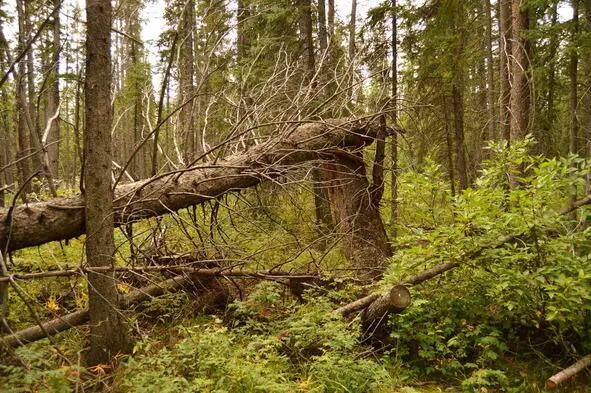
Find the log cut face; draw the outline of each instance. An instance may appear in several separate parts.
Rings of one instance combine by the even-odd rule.
[[[115,225],[119,226],[129,222],[174,212],[193,205],[199,204],[228,192],[244,189],[283,174],[305,162],[321,157],[323,152],[337,148],[356,148],[372,142],[380,128],[377,121],[346,119],[336,119],[313,123],[307,123],[293,127],[276,137],[241,154],[234,155],[215,163],[196,166],[182,171],[116,187],[114,198]],[[43,202],[31,203],[0,211],[0,245],[5,252],[76,237],[84,233],[84,196],[79,196],[56,198]]]
[[[352,262],[357,273],[357,278],[363,281],[371,281],[381,278],[384,271],[386,258],[392,256],[392,250],[376,203],[372,203],[371,196],[371,188],[368,181],[361,151],[355,152],[341,152],[334,155],[333,161],[324,165],[324,177],[330,200],[332,214],[336,222],[336,229],[342,238],[343,251],[348,260]]]

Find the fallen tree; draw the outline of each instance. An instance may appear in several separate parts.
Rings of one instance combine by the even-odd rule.
[[[304,162],[325,157],[339,148],[359,148],[373,141],[381,126],[377,121],[345,118],[298,125],[276,137],[245,152],[228,157],[215,163],[200,165],[149,179],[119,186],[114,190],[114,205],[115,225],[119,226],[146,218],[159,216],[201,203],[229,192],[244,189],[280,175]],[[76,237],[84,234],[84,195],[54,198],[47,201],[24,204],[0,210],[0,245],[5,252]]]
[[[369,329],[373,332],[379,332],[387,320],[389,314],[401,311],[410,304],[410,293],[408,296],[408,304],[403,307],[399,306],[406,303],[405,298],[407,296],[400,291],[401,286],[407,287],[420,284],[430,279],[462,265],[464,260],[471,260],[478,257],[486,250],[498,248],[518,239],[521,235],[514,233],[503,236],[495,241],[477,248],[466,253],[457,260],[438,265],[415,275],[409,278],[403,282],[392,287],[387,291],[383,293],[372,293],[355,301],[336,309],[335,312],[343,316],[358,312],[362,312],[361,316],[362,324],[365,330]],[[565,215],[583,206],[591,204],[591,194],[571,204],[569,208],[558,211],[558,214]],[[392,293],[398,293],[400,298],[396,298]]]
[[[313,276],[302,274],[297,274],[279,271],[257,271],[231,270],[220,268],[195,268],[183,266],[158,267],[116,268],[117,271],[128,271],[141,272],[159,270],[179,272],[184,273],[163,281],[134,290],[121,297],[119,301],[119,308],[127,310],[152,298],[160,296],[166,293],[197,286],[204,292],[215,290],[217,285],[211,281],[221,277],[232,277],[271,280],[276,280],[300,278],[309,278]],[[57,317],[34,326],[0,337],[0,344],[12,347],[17,347],[52,336],[75,327],[89,323],[89,313],[88,308]],[[40,278],[84,274],[88,271],[104,271],[104,268],[85,268],[85,269],[61,271],[56,273],[69,273],[56,275],[38,275],[43,273],[34,273],[27,275],[21,279]],[[205,301],[215,302],[216,298],[208,297]],[[9,279],[19,279],[18,275],[11,275]]]
[[[550,389],[556,388],[560,384],[566,381],[574,376],[583,370],[591,365],[591,354],[589,354],[567,368],[554,375],[547,380],[547,387]]]

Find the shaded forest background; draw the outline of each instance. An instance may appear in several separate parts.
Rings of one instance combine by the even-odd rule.
[[[142,41],[143,31],[155,25],[142,17],[149,0],[88,1],[86,10],[75,2],[56,0],[0,1],[0,241],[2,248],[0,283],[1,345],[0,385],[11,391],[80,391],[96,389],[119,391],[163,391],[422,391],[424,383],[471,392],[500,391],[543,391],[546,378],[591,352],[591,272],[589,235],[591,175],[591,0],[448,0],[371,2],[362,16],[353,0],[346,20],[336,17],[334,0],[165,0],[163,28],[154,44]],[[359,314],[339,311],[361,298],[396,288],[403,283],[413,303],[384,310],[375,302]],[[585,392],[585,372],[565,389]]]

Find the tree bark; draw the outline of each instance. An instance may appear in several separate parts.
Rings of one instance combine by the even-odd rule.
[[[391,17],[392,29],[391,49],[392,53],[391,98],[391,115],[393,128],[397,130],[398,116],[398,67],[397,58],[398,54],[397,41],[397,5],[396,0],[392,0],[392,13]],[[396,239],[397,235],[398,211],[398,132],[396,131],[391,136],[391,167],[390,171],[391,181],[391,206],[390,223],[392,240]]]
[[[512,0],[511,16],[512,24],[511,77],[512,85],[511,84],[510,113],[511,118],[510,127],[510,139],[521,139],[527,134],[530,117],[530,93],[529,70],[529,40],[523,36],[525,30],[529,29],[529,13],[526,7],[526,0]]]
[[[410,292],[405,285],[395,285],[386,292],[375,299],[363,312],[361,316],[362,330],[366,336],[373,336],[373,339],[385,339],[389,336],[387,329],[388,315],[401,312],[409,306],[411,302],[411,296]]]
[[[85,247],[87,263],[92,267],[114,266],[114,229],[112,183],[111,128],[112,119],[111,96],[111,43],[110,34],[112,23],[112,8],[110,0],[86,0],[87,26],[86,50],[87,54],[85,89],[86,112],[85,153],[85,217],[86,239]],[[118,294],[116,289],[113,271],[97,273],[89,272],[88,279],[90,332],[90,348],[86,356],[86,363],[90,365],[109,364],[117,354],[126,352],[128,344],[127,334],[118,310]]]
[[[554,375],[547,380],[547,387],[550,389],[556,388],[559,384],[566,381],[571,378],[578,373],[591,365],[591,354],[589,354],[567,368]]]
[[[499,72],[500,87],[499,102],[499,138],[506,140],[510,140],[510,127],[511,121],[510,102],[511,90],[510,86],[511,64],[510,60],[512,43],[511,8],[511,0],[498,0],[499,14],[499,57],[500,61]]]
[[[47,151],[48,169],[52,178],[58,176],[60,130],[59,123],[59,105],[60,101],[59,88],[59,68],[61,44],[60,43],[60,11],[59,11],[61,0],[53,0],[53,5],[58,11],[53,14],[53,26],[50,61],[47,68],[49,73],[48,79],[49,85],[46,92],[45,121],[45,125],[48,129],[47,137],[42,139],[41,143],[45,146]]]
[[[379,212],[378,206],[372,203],[369,183],[367,177],[362,155],[356,152],[350,153],[344,152],[335,156],[334,160],[324,166],[325,183],[329,194],[332,214],[336,225],[336,230],[342,237],[343,250],[345,255],[355,268],[357,278],[362,281],[367,282],[381,278],[385,267],[385,259],[393,254]]]
[[[357,6],[357,0],[351,0],[351,11],[350,20],[348,28],[349,38],[348,48],[349,62],[353,62],[356,55],[356,41],[355,37],[356,33],[356,28]]]
[[[30,181],[31,171],[30,167],[31,161],[29,157],[30,149],[29,135],[27,132],[25,120],[25,109],[21,99],[25,94],[25,81],[24,76],[26,73],[26,65],[24,59],[20,59],[14,73],[15,85],[15,95],[17,118],[17,138],[18,146],[16,154],[19,181],[21,189],[21,197],[25,203],[28,195],[31,191],[31,185]],[[24,50],[26,43],[25,18],[24,6],[22,0],[17,0],[16,4],[18,19],[18,31],[19,53]]]
[[[179,105],[184,102],[190,100],[180,111],[179,118],[183,147],[182,151],[183,155],[182,159],[185,165],[189,165],[193,160],[196,153],[196,137],[194,105],[194,91],[195,93],[194,78],[195,73],[194,68],[195,57],[194,54],[194,41],[193,39],[196,27],[195,22],[195,5],[194,0],[185,0],[181,14],[181,22],[179,27],[180,33],[180,43],[178,57],[179,80],[180,96]]]
[[[119,226],[145,218],[163,215],[206,201],[228,192],[244,189],[297,168],[304,162],[320,158],[319,154],[337,148],[358,148],[373,141],[380,127],[377,121],[338,119],[305,124],[289,129],[279,136],[252,148],[244,153],[231,156],[214,164],[197,166],[187,170],[119,186],[115,189],[114,204],[115,225]],[[84,200],[82,196],[52,198],[47,201],[17,206],[13,209],[0,209],[0,245],[5,251],[10,251],[76,237],[84,233]]]
[[[583,124],[585,139],[586,141],[585,154],[587,158],[591,158],[591,78],[591,48],[587,47],[586,51],[583,54],[583,61],[584,73],[586,77],[584,81],[586,93],[584,97]],[[584,0],[583,6],[584,12],[584,31],[589,37],[591,34],[591,0]],[[587,179],[586,194],[591,194],[591,172],[588,172]]]
[[[571,45],[574,47],[571,49],[569,69],[570,89],[570,106],[569,110],[570,114],[569,141],[569,153],[574,154],[579,153],[578,148],[578,135],[579,131],[577,110],[578,112],[578,56],[577,49],[575,48],[578,37],[579,19],[579,13],[578,0],[572,0],[572,7],[573,11],[572,24]],[[575,189],[569,199],[569,203],[572,205],[576,200],[576,189]],[[571,217],[574,221],[577,219],[576,211],[573,210]],[[572,164],[575,169],[577,164]]]
[[[495,116],[494,93],[495,89],[494,78],[494,66],[492,46],[492,28],[491,5],[491,0],[483,0],[483,4],[485,31],[485,35],[484,39],[485,43],[486,67],[486,97],[488,118],[486,124],[486,139],[491,140],[495,139]]]

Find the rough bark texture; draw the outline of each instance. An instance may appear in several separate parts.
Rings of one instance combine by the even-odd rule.
[[[499,138],[510,140],[510,63],[512,35],[511,22],[511,0],[498,0],[499,14],[499,57],[500,61],[499,74],[500,83],[499,108],[500,127],[499,132]]]
[[[195,5],[194,0],[186,0],[183,4],[180,27],[180,47],[178,57],[179,80],[180,94],[180,105],[188,101],[186,105],[182,107],[179,116],[179,122],[182,130],[183,148],[183,160],[185,164],[189,165],[192,161],[196,152],[196,146],[200,146],[196,136],[194,112],[194,67],[194,45],[195,17]]]
[[[512,22],[511,81],[510,116],[511,116],[510,135],[511,139],[518,139],[522,138],[527,134],[530,117],[530,87],[528,78],[529,64],[529,42],[523,35],[525,30],[529,29],[529,15],[525,4],[525,0],[512,0],[511,18]]]
[[[111,130],[112,116],[110,83],[111,79],[111,41],[110,37],[112,8],[110,0],[87,0],[86,7],[87,21],[87,32],[86,47],[87,54],[85,88],[86,112],[85,157],[85,196],[86,240],[85,247],[87,263],[92,267],[113,266],[115,247],[114,243],[113,198],[111,180]],[[92,271],[88,275],[90,333],[90,348],[86,356],[87,363],[91,365],[109,364],[114,356],[125,351],[127,344],[126,332],[118,310],[118,294],[115,286],[114,271],[97,273]]]
[[[583,122],[584,133],[586,142],[586,151],[585,153],[587,157],[591,157],[591,76],[591,48],[588,47],[586,51],[583,54],[583,62],[584,74],[586,77],[584,81],[585,85],[585,89],[587,92],[584,97]],[[584,0],[583,6],[584,16],[584,23],[583,28],[585,34],[591,35],[591,0]],[[587,175],[587,182],[586,193],[591,194],[591,171]]]
[[[336,229],[342,237],[343,250],[346,257],[355,266],[357,278],[363,281],[370,281],[380,278],[383,274],[385,259],[393,254],[376,204],[372,203],[369,183],[367,178],[363,159],[360,153],[345,153],[334,155],[334,161],[324,165],[324,171],[325,181],[330,198],[332,215],[335,220]]]
[[[41,142],[46,146],[48,163],[48,168],[53,178],[58,175],[59,149],[60,130],[58,117],[59,105],[59,68],[61,44],[60,43],[60,12],[58,11],[53,14],[53,37],[51,45],[51,54],[48,72],[50,72],[49,81],[49,86],[46,93],[45,120],[47,124],[45,126],[48,130],[47,137]],[[53,7],[59,10],[61,1],[59,0],[53,0]]]
[[[391,108],[392,126],[397,129],[398,117],[398,79],[397,54],[398,56],[397,39],[397,4],[396,0],[392,0],[392,14],[391,18],[392,28],[391,49],[392,53],[391,98]],[[391,167],[390,171],[391,179],[391,213],[390,217],[391,235],[393,241],[397,236],[396,226],[398,221],[398,157],[398,133],[394,132],[391,136]]]
[[[232,156],[215,164],[196,166],[185,171],[161,176],[120,186],[115,190],[114,209],[115,226],[119,226],[129,222],[170,213],[200,203],[228,192],[246,188],[295,168],[303,162],[319,158],[319,154],[326,150],[341,147],[358,147],[371,142],[377,133],[380,125],[376,122],[346,119],[338,119],[300,125],[265,143],[254,147],[245,153]],[[82,196],[71,196],[17,206],[13,209],[0,209],[0,245],[8,251],[81,236],[85,230],[84,200]]]
[[[488,116],[486,130],[486,139],[490,140],[494,140],[494,122],[495,118],[494,101],[494,92],[495,88],[494,81],[494,60],[492,48],[492,27],[491,4],[491,0],[483,0],[483,7],[485,30],[484,42],[486,59],[486,98]]]

